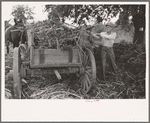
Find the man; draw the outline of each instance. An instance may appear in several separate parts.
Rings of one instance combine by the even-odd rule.
[[[110,59],[109,60],[109,66],[110,66],[113,73],[111,74],[115,74],[116,72],[115,56],[114,54],[113,47],[114,41],[116,37],[116,33],[114,32],[113,31],[113,30],[115,26],[113,23],[107,23],[106,26],[107,30],[108,31],[94,34],[92,32],[92,35],[96,38],[100,39],[101,37],[101,43],[102,47],[101,52],[101,58],[102,62],[101,66],[102,72],[101,78],[102,76],[102,80],[105,80],[105,76],[106,64],[106,58]]]

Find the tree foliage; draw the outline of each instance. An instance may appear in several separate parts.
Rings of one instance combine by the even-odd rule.
[[[70,18],[74,19],[74,23],[81,24],[86,22],[82,21],[85,19],[90,21],[91,17],[96,19],[98,23],[104,21],[109,21],[114,17],[116,17],[119,13],[119,18],[116,23],[118,25],[126,26],[126,25],[130,24],[129,17],[132,16],[132,21],[134,25],[135,29],[135,34],[134,41],[137,40],[142,40],[144,39],[145,25],[145,5],[126,5],[122,4],[114,5],[102,5],[97,4],[91,5],[87,4],[89,5],[45,5],[45,11],[48,11],[49,13],[48,18],[50,19],[57,18],[57,21],[60,21],[60,18],[62,18],[62,22],[64,22],[66,18]],[[141,33],[140,31],[141,27],[143,31]],[[140,38],[139,36],[140,33]]]
[[[118,24],[127,24],[128,22],[128,17],[130,16],[134,16],[138,14],[145,14],[145,6],[143,5],[45,5],[45,10],[49,12],[49,20],[52,15],[63,18],[65,20],[66,16],[68,18],[74,18],[74,22],[80,24],[85,17],[88,21],[90,18],[90,16],[96,18],[98,22],[102,22],[104,20],[108,21],[112,18],[117,16],[118,13],[120,13]]]
[[[115,17],[119,12],[121,8],[120,9],[119,5],[46,5],[45,7],[47,12],[48,10],[49,14],[49,19],[55,12],[55,16],[56,14],[60,17],[64,19],[62,20],[65,20],[65,18],[74,18],[74,23],[82,24],[80,23],[82,23],[84,18],[88,20],[91,18],[89,17],[97,18],[95,19],[99,22],[102,22],[104,20],[108,21],[109,20],[113,17]]]
[[[29,8],[26,4],[26,6],[22,5],[15,5],[17,6],[13,6],[13,9],[11,14],[15,17],[15,18],[24,20],[25,21],[29,19],[33,19],[33,13],[34,15],[33,11],[33,8]]]

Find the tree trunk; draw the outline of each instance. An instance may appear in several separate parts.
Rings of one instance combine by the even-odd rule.
[[[137,14],[134,16],[133,17],[132,21],[133,21],[135,29],[135,35],[134,36],[133,43],[145,43],[145,13],[141,14]]]

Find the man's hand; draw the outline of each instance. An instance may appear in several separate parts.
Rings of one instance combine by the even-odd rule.
[[[101,38],[100,33],[94,33],[89,31],[85,31],[87,32],[87,34],[91,35],[96,38],[99,39]]]
[[[97,39],[100,39],[101,38],[100,35],[101,34],[97,35],[99,33],[91,33],[91,35]]]

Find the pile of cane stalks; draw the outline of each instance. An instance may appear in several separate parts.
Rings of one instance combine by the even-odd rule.
[[[22,89],[22,98],[25,99],[133,99],[135,98],[140,99],[145,98],[145,87],[146,59],[145,44],[114,44],[114,50],[116,59],[116,63],[118,67],[117,73],[115,76],[110,74],[110,68],[107,64],[106,73],[106,82],[104,83],[102,82],[100,77],[101,67],[101,62],[100,53],[101,47],[95,48],[94,50],[94,54],[96,62],[97,72],[97,78],[95,83],[88,94],[83,94],[81,90],[81,83],[78,82],[80,78],[73,75],[62,75],[62,80],[58,80],[55,76],[30,76],[25,79],[21,80],[23,84]],[[60,44],[66,40],[75,40],[79,39],[80,30],[78,29],[69,28],[60,24],[60,25],[51,24],[49,21],[45,21],[35,24],[33,24],[32,27],[34,30],[35,34],[34,36],[43,47],[48,48],[54,49],[59,48]],[[6,85],[5,96],[7,98],[13,98],[13,95]],[[8,81],[11,83],[13,82]]]
[[[80,89],[80,87],[77,88],[78,84],[77,86],[78,83],[75,83],[75,80],[76,81],[74,76],[63,76],[63,79],[59,81],[57,79],[55,76],[48,76],[50,77],[44,76],[44,77],[39,75],[39,76],[30,77],[26,80],[22,80],[23,84],[24,83],[22,91],[22,98],[27,99],[82,99],[83,97],[78,93]],[[74,82],[73,83],[73,84],[70,85],[70,81]]]
[[[98,80],[97,87],[98,93],[97,97],[102,96],[104,97],[102,98],[110,98],[128,99],[135,99],[133,98],[140,99],[145,98],[145,90],[146,86],[145,82],[146,82],[145,76],[146,72],[146,61],[145,44],[115,44],[114,46],[114,50],[116,59],[116,63],[118,68],[116,76],[109,74],[110,68],[109,70],[109,66],[107,66],[106,71],[106,83],[104,83],[102,84],[99,77],[97,78]],[[100,57],[97,52],[101,51],[100,50],[100,48],[96,50],[95,54],[97,65],[97,71],[98,75],[99,75],[101,67],[100,69],[99,65],[101,64]]]
[[[76,41],[78,39],[80,31],[79,28],[73,28],[75,27],[69,28],[68,25],[62,24],[61,23],[57,24],[51,23],[51,21],[47,20],[48,21],[41,22],[31,25],[31,27],[34,31],[34,36],[36,40],[38,40],[39,47],[41,46],[47,49],[56,49],[60,48],[60,45],[66,41]]]

